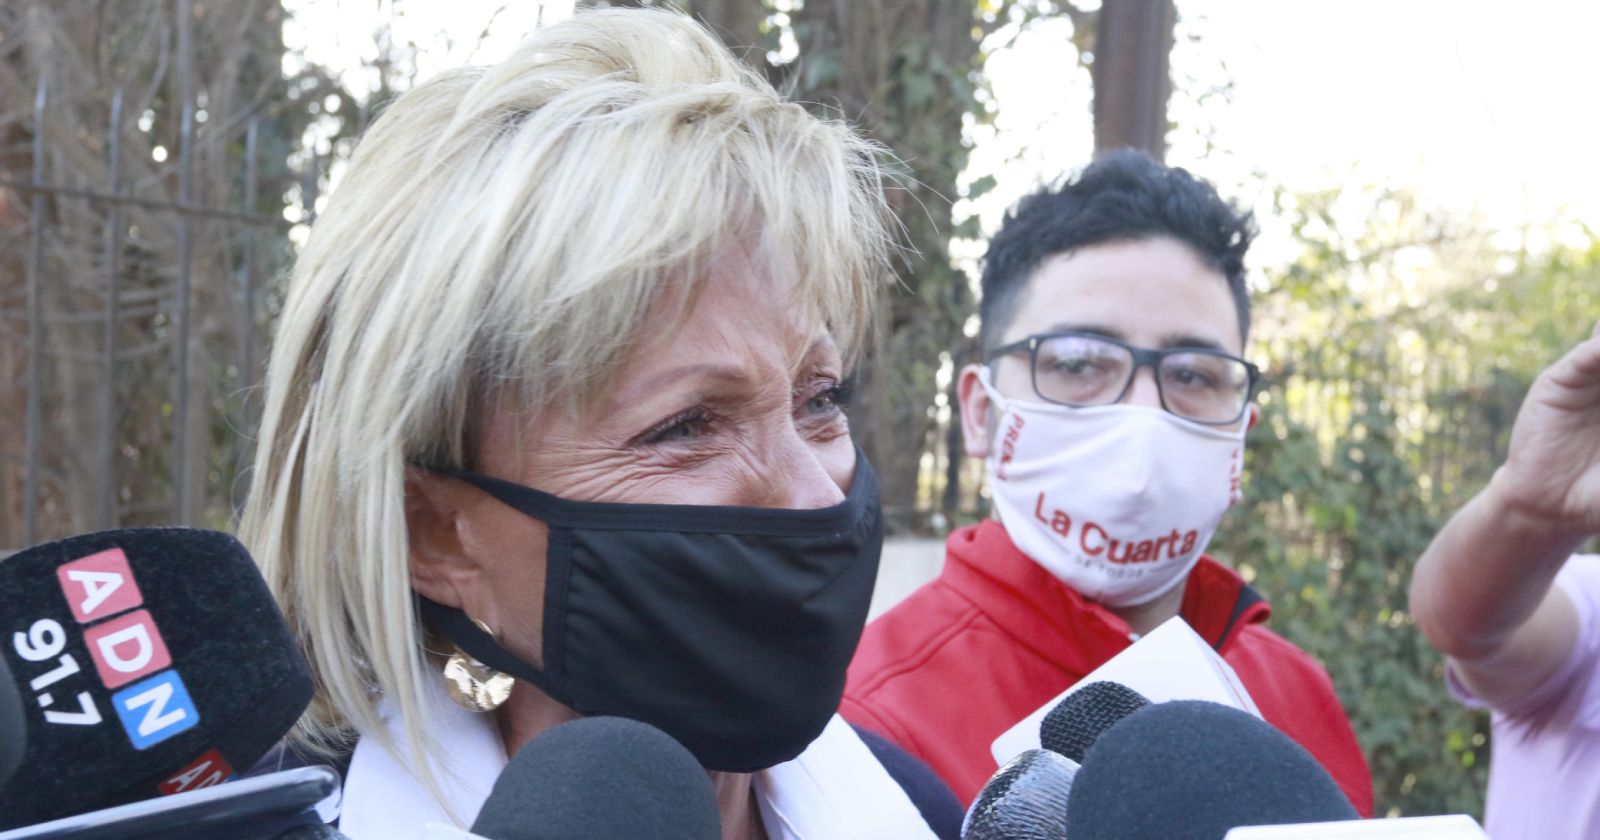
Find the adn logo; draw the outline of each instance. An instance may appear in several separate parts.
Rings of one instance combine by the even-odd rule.
[[[112,695],[112,702],[124,728],[137,749],[143,750],[195,726],[199,721],[199,716],[181,680],[175,671],[169,670]]]
[[[114,689],[170,666],[171,657],[148,610],[139,610],[93,626],[85,631],[84,638],[103,684],[108,688]]]
[[[134,581],[126,555],[120,548],[111,548],[60,566],[57,570],[58,579],[78,624],[87,624],[135,608],[143,603],[142,594]]]
[[[209,787],[225,781],[233,775],[233,769],[217,749],[211,749],[169,778],[158,785],[159,794],[170,795]]]
[[[150,611],[142,608],[144,600],[122,548],[111,548],[64,564],[57,569],[58,582],[76,621],[85,627],[82,637],[102,684],[109,690],[119,690],[111,698],[119,719],[135,748],[143,750],[196,726],[200,717],[179,674],[172,667],[173,659]],[[41,695],[41,705],[47,705],[49,698]]]

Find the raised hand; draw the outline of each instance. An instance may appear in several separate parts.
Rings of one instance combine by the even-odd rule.
[[[1600,531],[1600,323],[1591,336],[1536,378],[1515,420],[1506,462],[1496,474],[1490,489],[1505,508],[1555,535],[1586,536]]]
[[[1453,671],[1479,699],[1501,710],[1520,701],[1568,660],[1578,635],[1578,617],[1571,598],[1553,582],[1586,537],[1600,531],[1600,327],[1592,335],[1539,375],[1525,398],[1514,425],[1508,456],[1486,488],[1447,523],[1419,560],[1413,576],[1410,605],[1418,626],[1437,649],[1451,657]]]

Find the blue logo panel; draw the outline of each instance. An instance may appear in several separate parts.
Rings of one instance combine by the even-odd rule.
[[[126,732],[136,749],[143,750],[191,728],[199,723],[199,715],[181,679],[175,670],[171,669],[134,684],[112,695],[112,703]]]

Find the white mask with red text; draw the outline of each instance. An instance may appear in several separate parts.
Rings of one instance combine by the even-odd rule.
[[[984,369],[979,380],[1001,417],[987,464],[993,508],[1013,543],[1026,555],[1087,598],[1114,608],[1144,604],[1173,590],[1195,566],[1228,508],[1240,499],[1244,422],[1236,430],[1191,422],[1159,408],[1121,404],[1080,408],[1003,398],[994,390]]]

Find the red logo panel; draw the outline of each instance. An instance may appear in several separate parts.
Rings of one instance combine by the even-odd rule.
[[[103,683],[107,688],[114,689],[171,666],[171,657],[149,611],[143,609],[118,617],[87,629],[84,634],[84,641]]]
[[[227,780],[233,775],[233,768],[217,749],[211,749],[170,778],[160,783],[158,787],[160,795],[171,795],[213,786]]]
[[[121,548],[111,548],[62,565],[57,570],[58,581],[77,621],[82,625],[140,606],[143,602],[142,595],[135,582],[126,556]]]

